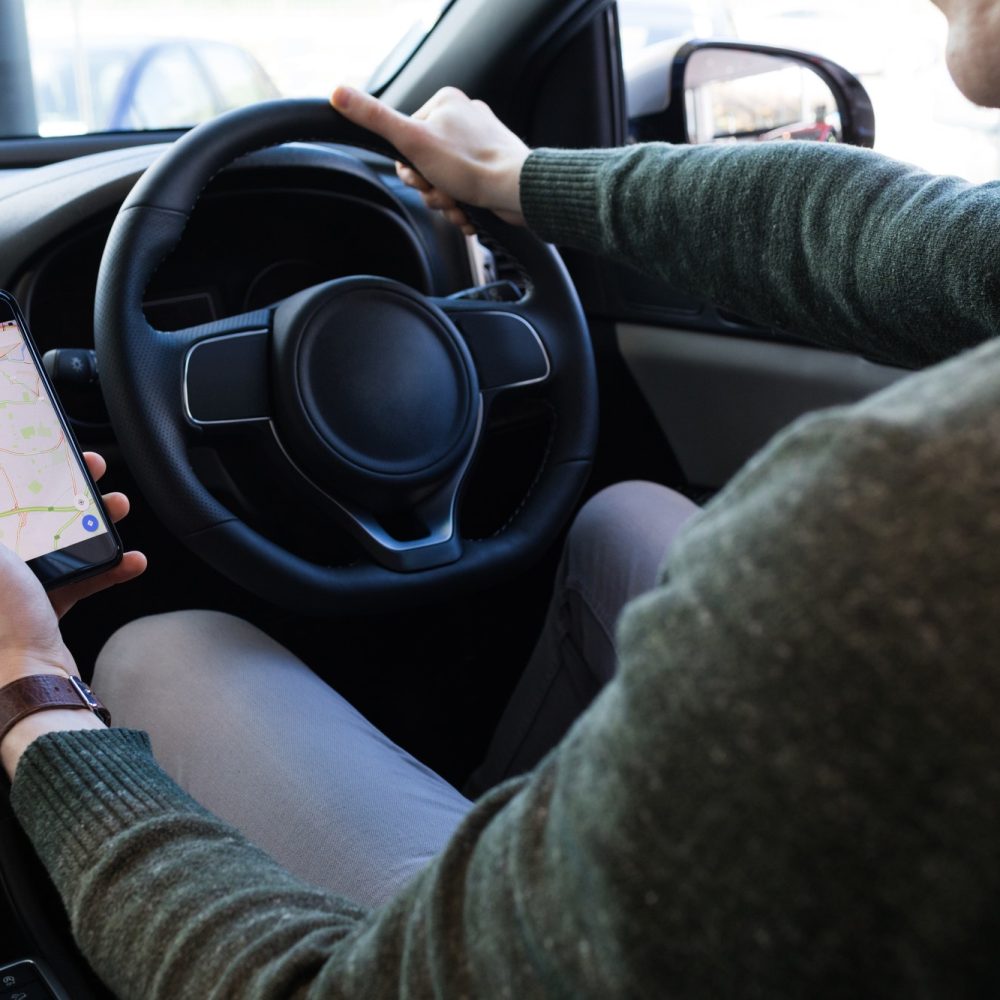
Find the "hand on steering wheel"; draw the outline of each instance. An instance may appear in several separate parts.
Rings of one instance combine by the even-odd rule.
[[[457,88],[442,88],[410,118],[401,114],[371,95],[346,87],[337,87],[330,102],[347,119],[389,141],[410,163],[397,163],[397,173],[403,181],[420,192],[426,207],[441,212],[470,236],[476,233],[461,204],[487,209],[509,224],[523,226],[525,222],[521,209],[519,186],[521,169],[530,149],[494,115],[486,103],[471,100]]]

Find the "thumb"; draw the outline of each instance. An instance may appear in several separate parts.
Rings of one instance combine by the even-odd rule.
[[[331,104],[337,111],[350,121],[382,137],[401,151],[408,137],[412,135],[417,125],[409,117],[398,112],[369,94],[351,87],[341,85],[336,88],[331,97]]]

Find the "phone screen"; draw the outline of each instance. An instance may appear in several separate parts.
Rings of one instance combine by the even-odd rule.
[[[110,525],[70,433],[53,400],[17,310],[6,296],[0,298],[0,541],[24,559],[47,585],[85,575],[116,561],[121,549],[115,531]]]

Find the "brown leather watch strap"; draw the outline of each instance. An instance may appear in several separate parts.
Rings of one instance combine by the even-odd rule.
[[[25,717],[36,712],[51,709],[87,709],[93,712],[107,725],[111,724],[110,713],[84,682],[75,677],[45,674],[27,676],[14,681],[0,689],[0,742],[14,724]]]

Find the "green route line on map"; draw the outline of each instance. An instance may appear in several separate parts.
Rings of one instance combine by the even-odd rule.
[[[79,513],[78,509],[74,507],[36,506],[34,507],[22,507],[0,512],[0,518],[11,516],[24,513],[41,512],[71,512]]]
[[[79,518],[82,512],[74,508],[74,513],[72,517],[67,520],[64,524],[60,526],[54,535],[53,540],[54,547],[58,547],[58,543],[60,542],[62,533],[66,528]]]

